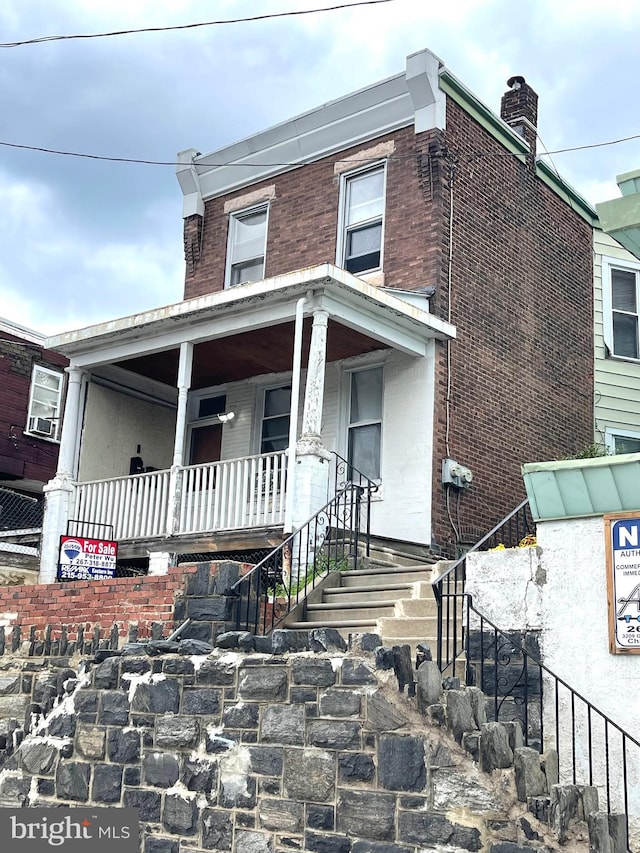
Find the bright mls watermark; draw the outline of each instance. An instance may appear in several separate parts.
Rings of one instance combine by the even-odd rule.
[[[137,853],[139,846],[139,823],[138,810],[131,808],[93,809],[84,808],[40,808],[0,809],[0,834],[8,853],[37,853],[59,849],[64,853],[87,853],[89,843],[92,853],[111,853],[117,849],[118,853]]]

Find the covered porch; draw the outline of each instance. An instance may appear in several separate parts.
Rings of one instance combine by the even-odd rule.
[[[303,524],[327,499],[334,481],[329,472],[351,449],[339,436],[362,426],[358,441],[376,439],[370,422],[350,426],[340,422],[349,403],[338,366],[358,367],[404,358],[409,365],[432,358],[434,340],[454,337],[455,329],[428,313],[427,298],[415,293],[409,301],[372,286],[327,264],[61,335],[48,341],[50,346],[65,354],[71,361],[58,474],[48,486],[40,578],[50,580],[55,574],[58,538],[75,524],[73,535],[94,536],[100,525],[110,527],[123,555],[157,551],[212,550],[215,541],[268,538],[269,542]]]

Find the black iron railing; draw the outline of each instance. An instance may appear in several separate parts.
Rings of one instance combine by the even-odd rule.
[[[368,526],[370,493],[366,487],[348,481],[334,497],[300,528],[285,539],[280,545],[254,566],[252,570],[234,585],[233,592],[237,597],[235,615],[236,629],[265,635],[303,601],[327,572],[357,568],[360,546],[368,554],[370,531]]]
[[[461,612],[465,590],[466,562],[466,555],[475,551],[488,550],[497,546],[514,547],[526,537],[534,532],[534,525],[526,499],[510,513],[435,580],[433,584],[433,590],[438,608],[437,643],[437,663],[442,672],[449,668],[452,675],[457,675],[460,668],[460,659],[466,648],[465,624],[461,617]]]
[[[367,532],[365,539],[365,556],[369,556],[370,531],[371,521],[371,496],[378,491],[380,484],[357,469],[353,464],[333,450],[334,466],[332,490],[333,496],[337,494],[348,485],[354,485],[365,490],[366,499],[363,505],[365,516],[362,520],[362,526]]]
[[[433,585],[438,609],[438,632],[437,661],[442,673],[459,675],[465,684],[478,686],[488,698],[487,716],[495,721],[520,723],[525,744],[543,752],[554,750],[558,756],[558,776],[560,783],[592,786],[598,789],[600,809],[612,814],[625,814],[626,833],[640,834],[640,801],[637,781],[640,776],[640,743],[541,662],[537,631],[503,631],[475,608],[471,596],[465,593],[466,554],[454,563]],[[477,551],[503,544],[507,547],[519,544],[524,537],[532,533],[533,526],[526,500],[470,550]]]

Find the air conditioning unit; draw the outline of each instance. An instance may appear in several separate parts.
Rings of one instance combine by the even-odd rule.
[[[37,417],[31,417],[29,423],[29,431],[36,434],[48,437],[52,437],[55,433],[55,424],[53,420],[35,416]]]

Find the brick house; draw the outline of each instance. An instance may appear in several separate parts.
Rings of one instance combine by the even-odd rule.
[[[479,537],[523,498],[520,464],[571,454],[593,441],[593,209],[535,155],[537,97],[522,77],[511,78],[498,116],[483,104],[428,50],[407,57],[406,71],[205,156],[192,149],[180,153],[177,175],[184,198],[185,301],[53,338],[48,344],[70,359],[68,397],[58,473],[48,488],[41,580],[53,578],[57,538],[69,522],[110,524],[124,556],[150,562],[151,572],[164,571],[175,554],[240,551],[276,543],[284,530],[297,529],[331,494],[332,471],[342,460],[380,485],[370,508],[373,534],[397,547],[448,554]]]
[[[43,335],[4,319],[0,319],[0,585],[37,579],[37,554],[44,506],[43,487],[56,473],[64,387],[64,369],[68,362],[63,356],[45,349]]]

